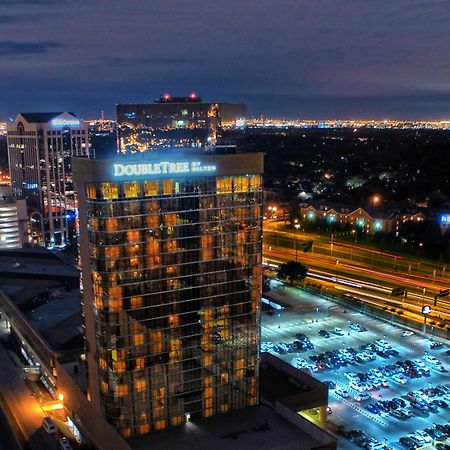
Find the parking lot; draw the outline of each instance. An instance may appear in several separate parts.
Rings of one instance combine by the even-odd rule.
[[[340,425],[347,437],[339,436],[339,448],[345,449],[368,448],[440,448],[432,443],[442,442],[450,432],[442,426],[450,422],[450,383],[448,345],[431,349],[433,340],[416,333],[408,336],[408,331],[395,325],[343,307],[298,289],[280,285],[271,292],[279,298],[289,298],[291,304],[297,302],[299,307],[278,310],[262,314],[262,350],[271,352],[297,367],[309,371],[317,378],[329,384],[329,404],[332,413],[327,418],[335,431]],[[359,430],[378,440],[379,444],[370,444],[367,439],[361,438]],[[401,438],[406,438],[411,432],[415,436],[403,440],[403,445],[399,442]],[[357,430],[349,435],[350,430]]]

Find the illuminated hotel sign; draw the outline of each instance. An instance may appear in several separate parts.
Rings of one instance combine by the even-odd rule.
[[[56,127],[69,126],[80,126],[80,122],[78,119],[72,118],[74,119],[70,118],[58,117],[60,118],[56,118],[51,121],[51,125]]]
[[[445,224],[449,224],[450,226],[450,213],[449,215],[445,215],[441,216],[441,223]]]
[[[156,163],[121,164],[117,163],[113,165],[114,173],[115,177],[141,176],[150,175],[173,174],[206,173],[216,171],[216,165],[205,165],[199,161],[185,162],[171,162],[163,161]]]

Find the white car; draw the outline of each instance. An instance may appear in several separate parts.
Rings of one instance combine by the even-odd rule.
[[[426,364],[424,362],[419,359],[414,359],[413,362],[414,363],[421,368],[422,368],[426,367]]]
[[[433,356],[429,355],[427,355],[422,358],[422,359],[430,364],[435,365],[440,365],[440,363],[438,359]]]
[[[385,348],[387,349],[391,348],[391,346],[386,340],[380,339],[376,341],[375,340],[375,344]]]
[[[424,441],[427,443],[429,443],[433,441],[433,439],[426,433],[424,431],[419,430],[414,433],[415,434],[410,434],[418,440],[421,441],[423,440]]]
[[[408,381],[406,377],[402,375],[398,374],[394,375],[393,375],[392,379],[398,383],[404,385],[408,383]]]
[[[351,382],[349,383],[352,388],[359,392],[365,392],[363,391],[367,390],[367,386],[365,384],[361,383],[355,383]]]
[[[414,333],[413,331],[405,330],[404,332],[403,330],[402,336],[405,337],[409,337],[415,334]]]
[[[348,398],[349,396],[349,395],[348,391],[341,389],[337,389],[336,388],[335,393],[338,395],[344,398]]]
[[[380,370],[376,369],[371,369],[370,372],[372,374],[376,377],[378,378],[382,378],[383,376],[383,375]]]
[[[307,361],[303,359],[298,357],[294,357],[291,361],[291,365],[297,368],[307,367],[308,363]]]
[[[352,372],[346,372],[344,375],[347,379],[351,381],[352,380],[359,381],[359,378],[356,373]]]
[[[361,394],[357,394],[354,398],[357,402],[361,402],[363,401],[370,400],[372,398],[370,394],[366,393],[359,393]]]
[[[335,327],[333,331],[336,334],[342,336],[344,335],[344,333],[342,329],[338,327]]]

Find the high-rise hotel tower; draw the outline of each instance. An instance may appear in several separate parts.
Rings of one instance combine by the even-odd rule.
[[[89,393],[92,402],[125,438],[182,424],[187,421],[219,414],[258,404],[258,372],[260,324],[263,155],[258,153],[222,155],[167,150],[113,160],[74,159],[74,176],[79,197],[81,262],[86,328]]]

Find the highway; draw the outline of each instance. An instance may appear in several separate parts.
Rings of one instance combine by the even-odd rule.
[[[365,248],[357,243],[344,242],[338,238],[343,233],[336,233],[332,238],[323,235],[286,230],[284,221],[265,220],[264,225],[264,235],[265,243],[278,247],[293,247],[297,241],[298,253],[302,254],[302,244],[311,240],[315,241],[311,253],[319,254],[369,266],[382,266],[393,271],[408,273],[411,278],[420,281],[432,281],[450,284],[450,267],[436,264],[423,258],[402,255]],[[349,231],[347,235],[354,235]]]
[[[309,252],[305,253],[301,250],[300,239],[310,240],[312,236],[287,232],[274,232],[272,228],[279,226],[279,223],[269,223],[265,222],[263,255],[266,262],[278,264],[290,260],[297,260],[309,268],[307,281],[322,284],[323,288],[334,294],[351,297],[380,308],[390,307],[393,314],[399,313],[417,322],[423,322],[422,308],[425,304],[431,307],[432,311],[429,315],[429,320],[441,324],[450,325],[450,297],[438,298],[437,307],[434,307],[435,294],[450,287],[450,282],[444,273],[444,277],[433,276],[432,267],[427,261],[421,265],[425,272],[413,273],[408,269],[413,261],[394,255],[381,255],[368,252],[369,257],[364,249],[360,247],[349,252],[349,247],[340,247],[334,243],[331,257],[330,242],[320,242]],[[406,298],[392,296],[392,289],[404,287],[407,293]],[[395,258],[397,261],[395,269],[392,264]],[[295,250],[295,243],[297,237],[297,250]],[[369,259],[366,263],[362,258]]]

